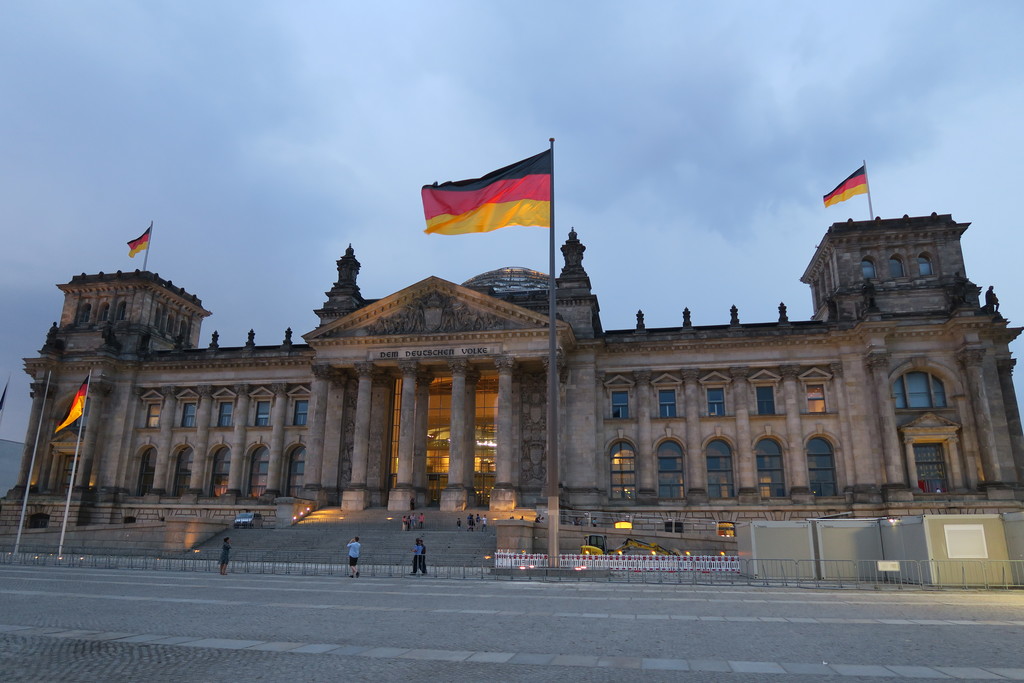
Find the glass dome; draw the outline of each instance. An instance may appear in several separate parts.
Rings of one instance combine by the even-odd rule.
[[[466,287],[484,290],[490,289],[497,293],[502,293],[518,291],[546,291],[548,287],[548,275],[538,271],[521,267],[505,267],[480,274],[462,283]]]

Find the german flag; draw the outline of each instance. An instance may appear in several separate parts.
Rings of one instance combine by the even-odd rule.
[[[423,186],[421,191],[427,228],[424,232],[451,235],[487,232],[510,226],[534,226],[550,228],[552,154],[550,150],[492,172],[478,179],[461,180]]]
[[[856,195],[862,194],[866,194],[868,190],[866,170],[865,166],[862,166],[841,183],[834,189],[823,197],[825,207],[844,201]]]
[[[88,377],[82,383],[75,395],[71,403],[68,414],[66,417],[55,430],[55,433],[59,432],[66,427],[82,416],[85,406],[88,391],[89,379]]]
[[[141,236],[133,240],[127,242],[130,249],[129,255],[132,259],[140,252],[148,249],[153,223],[153,222]]]

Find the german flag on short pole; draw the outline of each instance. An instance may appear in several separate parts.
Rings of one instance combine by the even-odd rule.
[[[136,239],[128,241],[127,243],[130,249],[129,252],[129,256],[133,258],[140,252],[148,249],[153,226],[152,221],[151,224],[143,234]]]
[[[823,197],[825,208],[844,201],[856,195],[869,193],[866,169],[865,164],[842,182],[834,189]]]
[[[68,414],[56,429],[54,433],[59,432],[74,422],[81,417],[84,411],[88,391],[89,381],[88,377],[82,383],[75,395],[71,403]]]
[[[508,226],[526,226],[551,227],[551,202],[552,150],[547,151],[497,170],[479,178],[423,186],[422,194],[427,234],[453,235],[488,232]]]

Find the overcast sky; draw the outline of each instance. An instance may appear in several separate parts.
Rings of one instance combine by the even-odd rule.
[[[458,283],[502,265],[547,270],[547,232],[537,228],[511,228],[484,235],[426,237],[419,188],[426,183],[475,177],[541,151],[555,138],[557,244],[576,227],[606,329],[632,328],[640,308],[649,327],[677,326],[689,306],[695,325],[725,324],[735,303],[742,322],[773,322],[783,300],[793,320],[811,317],[810,291],[798,280],[830,223],[870,217],[864,195],[826,209],[821,197],[867,160],[875,214],[886,218],[940,212],[974,224],[963,239],[968,276],[980,286],[994,285],[1007,318],[1019,325],[1024,284],[1022,225],[1016,209],[1024,150],[1024,2],[604,2],[335,2],[35,0],[0,2],[0,322],[0,380],[12,376],[0,438],[24,441],[30,397],[21,359],[36,355],[63,302],[56,287],[76,274],[141,269],[143,255],[129,260],[125,243],[156,222],[148,268],[199,296],[212,315],[203,325],[202,346],[217,329],[222,347],[242,345],[251,327],[259,344],[278,344],[289,326],[297,338],[317,326],[314,313],[337,277],[335,261],[351,242],[362,267],[358,282],[365,297],[380,298],[433,275]]]

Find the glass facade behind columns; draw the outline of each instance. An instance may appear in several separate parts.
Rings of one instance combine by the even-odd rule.
[[[434,379],[430,384],[427,421],[425,482],[414,482],[415,487],[426,487],[426,505],[439,505],[442,490],[448,486],[449,460],[451,437],[451,400],[452,382],[450,377]],[[473,482],[476,498],[468,502],[472,505],[487,506],[495,480],[497,397],[497,377],[481,377],[476,384],[473,459],[474,457]],[[391,438],[389,488],[393,488],[397,481],[402,385],[402,379],[395,381]]]

